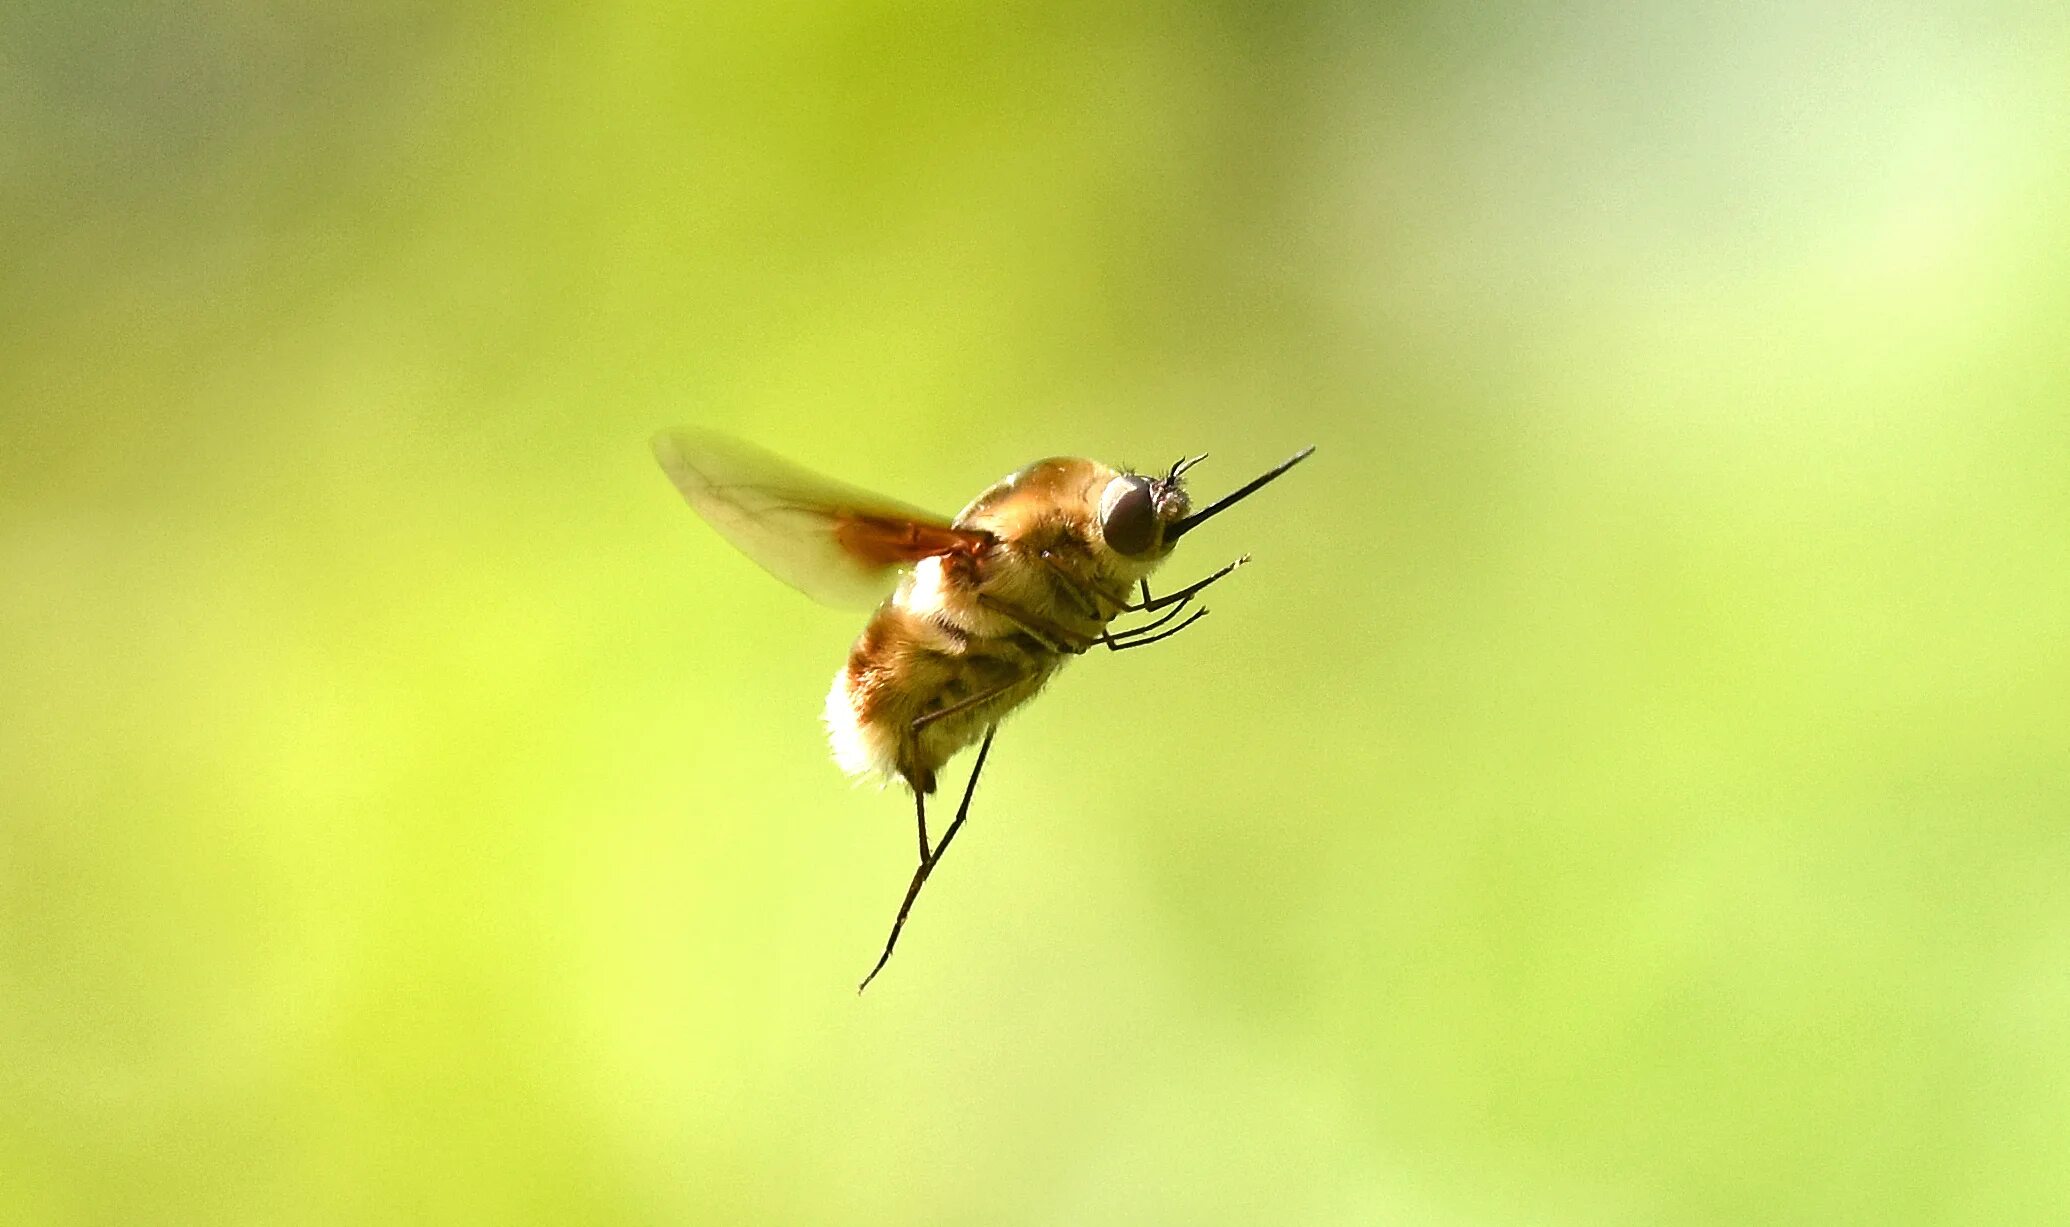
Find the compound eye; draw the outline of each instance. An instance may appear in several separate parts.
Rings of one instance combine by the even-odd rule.
[[[1111,481],[1103,494],[1100,506],[1101,530],[1107,546],[1124,556],[1135,557],[1148,553],[1155,546],[1159,528],[1149,479],[1126,474]]]

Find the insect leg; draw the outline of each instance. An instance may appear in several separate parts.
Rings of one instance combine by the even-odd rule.
[[[955,818],[945,832],[943,839],[930,856],[923,857],[902,901],[880,958],[858,986],[859,995],[883,968],[892,954],[903,927],[920,890],[966,818],[975,787],[997,728],[995,724],[989,727],[983,740]]]
[[[925,811],[925,795],[915,788],[915,793],[919,854],[920,862],[924,864],[931,858],[931,848],[927,830]]]
[[[1102,601],[1118,610],[1129,608],[1126,590],[1118,596],[1095,582],[1085,579],[1072,571],[1049,550],[1042,550],[1040,558],[1087,616],[1104,622],[1110,615],[1103,612]]]
[[[946,717],[971,709],[999,696],[1026,679],[1027,674],[1018,673],[1004,682],[937,710],[927,712],[917,717],[910,723],[909,728],[916,733],[930,724]]]
[[[1055,650],[1076,655],[1086,652],[1094,641],[1071,632],[1052,621],[981,591],[977,598],[979,603],[1017,623],[1024,629],[1047,641]]]
[[[1102,641],[1113,651],[1120,651],[1149,645],[1175,635],[1203,617],[1210,611],[1203,607],[1171,629],[1144,638],[1132,639],[1126,642],[1116,642],[1112,636],[1103,637]],[[1172,615],[1170,615],[1149,627],[1135,628],[1139,631],[1149,630],[1167,620]]]
[[[1152,612],[1196,594],[1209,585],[1222,578],[1249,561],[1249,555],[1245,555],[1220,568],[1203,579],[1167,595],[1153,599],[1148,596],[1147,582],[1143,587],[1145,598],[1141,603],[1122,607],[1127,612]]]
[[[1146,624],[1107,632],[1102,635],[1102,642],[1127,638],[1148,633],[1168,623],[1178,616],[1190,604],[1191,598],[1179,602],[1163,615]]]

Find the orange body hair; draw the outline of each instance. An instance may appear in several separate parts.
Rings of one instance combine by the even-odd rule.
[[[932,793],[940,766],[1042,688],[1068,655],[1099,639],[1127,601],[1127,593],[1162,561],[1165,551],[1132,560],[1106,547],[1099,530],[1098,499],[1119,471],[1089,459],[1055,458],[1031,464],[981,493],[955,518],[955,527],[988,533],[993,541],[981,551],[923,558],[872,616],[833,683],[823,713],[836,760],[849,773],[901,778],[919,793]]]

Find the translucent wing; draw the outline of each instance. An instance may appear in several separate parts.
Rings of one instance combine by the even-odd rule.
[[[974,552],[991,543],[989,533],[956,528],[946,519],[805,471],[767,452],[727,437],[703,431],[683,430],[659,433],[651,440],[654,454],[688,504],[743,553],[774,576],[819,601],[835,605],[875,605],[887,595],[897,569],[927,557],[961,551]]]

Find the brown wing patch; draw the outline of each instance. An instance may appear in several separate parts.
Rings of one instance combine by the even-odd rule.
[[[834,513],[834,537],[842,550],[865,565],[885,567],[915,562],[926,557],[958,552],[973,553],[991,543],[990,533],[961,529],[942,523],[854,510],[841,510]]]
[[[991,543],[992,535],[979,528],[958,528],[938,516],[807,471],[752,446],[706,431],[664,432],[653,440],[655,455],[688,504],[748,557],[778,578],[829,604],[876,605],[895,582],[895,569],[927,557],[957,552],[975,553]]]

